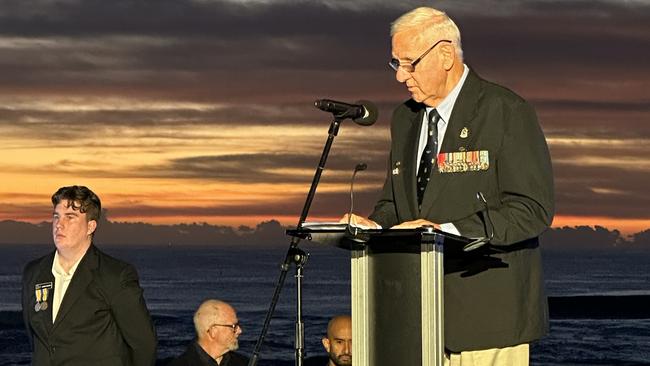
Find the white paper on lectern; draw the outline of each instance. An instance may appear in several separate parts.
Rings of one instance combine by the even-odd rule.
[[[335,222],[305,222],[300,226],[305,229],[322,230],[344,230],[348,225],[347,223]],[[375,226],[377,227],[372,227],[360,224],[356,224],[352,223],[349,227],[360,228],[358,229],[368,230],[383,229],[380,225]]]

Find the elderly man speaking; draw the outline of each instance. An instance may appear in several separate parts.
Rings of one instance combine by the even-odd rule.
[[[541,258],[538,237],[551,224],[554,212],[552,169],[547,145],[532,106],[512,91],[483,79],[464,62],[459,29],[445,13],[435,9],[422,7],[404,14],[392,24],[392,57],[389,64],[397,80],[407,88],[410,98],[395,109],[391,125],[391,147],[387,175],[382,194],[368,220],[354,215],[351,222],[358,225],[405,228],[413,228],[428,225],[447,232],[477,239],[476,243],[487,243],[471,252],[459,249],[445,246],[444,306],[446,365],[529,365],[528,343],[543,336],[548,331],[548,311],[543,285]]]

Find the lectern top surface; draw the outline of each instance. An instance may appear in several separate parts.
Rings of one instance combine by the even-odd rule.
[[[335,246],[350,250],[356,250],[363,249],[366,244],[371,240],[376,241],[399,240],[404,244],[418,246],[422,244],[437,242],[441,243],[446,240],[451,240],[469,243],[470,239],[443,232],[432,227],[424,227],[412,229],[364,229],[337,223],[329,223],[327,224],[311,224],[305,225],[299,230],[286,230],[287,235]]]

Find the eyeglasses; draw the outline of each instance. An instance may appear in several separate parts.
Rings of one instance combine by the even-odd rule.
[[[409,63],[402,64],[397,58],[393,58],[387,63],[393,70],[397,72],[400,67],[406,72],[411,73],[415,71],[415,66],[433,49],[442,42],[453,43],[449,40],[440,40],[432,46],[420,56],[413,61]]]
[[[236,332],[237,328],[241,329],[242,328],[239,322],[232,324],[213,324],[208,328],[208,332],[212,327],[218,326],[231,328],[233,332]]]

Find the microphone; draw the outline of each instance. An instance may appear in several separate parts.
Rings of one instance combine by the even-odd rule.
[[[364,100],[357,101],[356,104],[352,104],[326,99],[319,99],[314,102],[315,107],[326,112],[330,112],[337,118],[342,119],[351,118],[356,123],[363,126],[368,126],[374,124],[378,117],[378,109],[376,105],[370,101]]]
[[[481,201],[484,205],[485,211],[485,217],[486,219],[484,224],[486,233],[488,232],[488,222],[490,227],[489,236],[485,237],[479,238],[467,244],[463,247],[463,251],[467,252],[472,251],[488,243],[493,239],[494,235],[494,226],[490,217],[489,208],[486,200],[481,191],[476,194],[476,198]]]
[[[346,230],[353,235],[357,235],[358,230],[355,226],[354,230],[355,231],[351,230],[351,218],[353,211],[354,199],[353,194],[354,192],[353,187],[356,175],[359,171],[363,171],[367,169],[367,163],[360,163],[356,165],[351,178],[350,191],[350,209],[348,215],[348,220]]]

